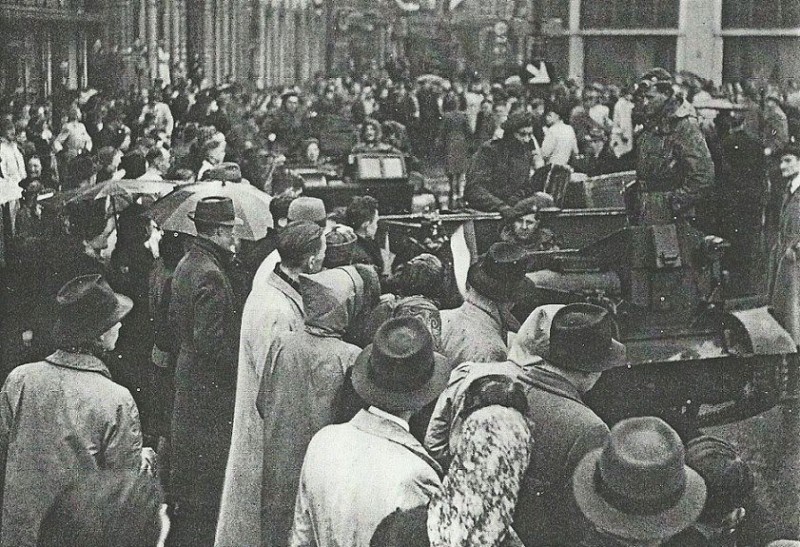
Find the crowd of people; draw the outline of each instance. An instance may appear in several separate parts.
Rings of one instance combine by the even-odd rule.
[[[773,213],[780,264],[772,284],[789,302],[776,307],[786,328],[800,323],[793,292],[799,229],[791,212],[800,182],[800,151],[792,144],[800,92],[758,94],[731,86],[722,108],[706,84],[677,80],[664,69],[653,69],[630,88],[562,83],[535,89],[514,78],[493,85],[398,78],[317,78],[310,86],[261,93],[232,84],[202,90],[188,81],[120,95],[92,92],[37,103],[19,95],[8,102],[0,140],[7,302],[3,334],[5,383],[0,393],[0,460],[3,464],[0,545],[343,546],[760,546],[771,542],[754,491],[754,473],[735,446],[714,436],[683,437],[659,417],[636,417],[608,425],[583,399],[605,372],[628,363],[612,312],[594,303],[544,304],[521,319],[511,313],[529,252],[558,248],[558,235],[538,227],[536,211],[555,205],[548,181],[554,172],[600,174],[636,169],[639,186],[635,205],[638,222],[697,222],[723,230],[742,253],[756,248]],[[446,206],[500,212],[504,227],[494,243],[469,266],[464,292],[453,306],[448,264],[427,252],[400,263],[379,243],[379,202],[363,195],[336,212],[304,192],[290,166],[314,167],[347,178],[349,154],[363,152],[402,152],[413,167],[442,166],[448,180]],[[268,194],[273,227],[259,241],[239,240],[243,220],[230,196],[205,196],[189,213],[193,234],[165,230],[147,213],[152,197],[108,194],[104,199],[80,199],[89,188],[122,179],[185,184],[206,180],[252,186]],[[788,183],[783,209],[767,203],[781,179]],[[346,138],[330,128],[344,122]]]

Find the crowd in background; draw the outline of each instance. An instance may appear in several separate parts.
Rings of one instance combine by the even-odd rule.
[[[401,151],[414,169],[447,176],[446,208],[465,206],[465,175],[486,142],[499,139],[519,111],[530,115],[533,170],[557,165],[591,175],[633,170],[634,132],[638,123],[632,87],[564,82],[529,88],[516,76],[499,83],[450,82],[436,76],[414,80],[389,71],[371,76],[316,79],[306,85],[259,92],[234,83],[203,89],[190,81],[115,94],[90,91],[38,101],[19,94],[6,100],[0,126],[0,161],[7,290],[3,374],[22,363],[44,359],[62,372],[53,380],[44,368],[18,368],[8,378],[0,402],[0,440],[6,452],[1,545],[155,545],[166,537],[163,485],[173,522],[167,545],[364,545],[386,546],[587,545],[763,545],[778,537],[754,499],[753,472],[729,442],[708,436],[685,440],[659,418],[635,418],[609,428],[581,399],[605,371],[625,363],[611,315],[594,305],[543,306],[520,320],[509,313],[522,275],[520,250],[506,241],[494,245],[470,267],[464,299],[448,307],[446,264],[426,253],[397,265],[376,240],[380,215],[376,200],[361,196],[337,213],[306,195],[288,166],[314,167],[347,177],[347,155],[363,151]],[[743,207],[758,234],[776,222],[780,206],[768,201],[775,154],[800,133],[800,87],[731,86],[721,89],[688,77],[675,85],[696,110],[717,169],[716,226],[723,236],[740,237]],[[86,187],[120,179],[246,182],[271,195],[272,230],[261,241],[240,241],[235,258],[229,255],[235,218],[225,203],[205,203],[192,213],[198,236],[162,231],[144,215],[150,203],[121,196],[76,202],[68,198]],[[72,428],[71,419],[93,404],[104,409],[90,415],[102,424],[78,424],[79,449],[65,441],[36,461],[40,469],[61,465],[68,450],[78,450],[74,468],[124,470],[120,476],[83,479],[61,492],[74,476],[49,481],[30,473],[24,457]],[[76,326],[69,306],[89,292],[118,301],[112,327],[121,321],[119,339],[109,343],[100,327]],[[58,381],[61,392],[49,390],[51,414],[27,414],[26,390]],[[76,350],[88,350],[100,362],[72,360]],[[92,389],[66,369],[94,374]],[[159,452],[157,471],[142,445]],[[138,469],[156,475],[160,484],[135,474]],[[110,312],[88,307],[98,318]],[[553,198],[536,196],[547,207]],[[91,332],[79,340],[78,327]]]

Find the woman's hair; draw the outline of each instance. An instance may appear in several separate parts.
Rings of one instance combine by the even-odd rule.
[[[488,406],[497,405],[514,409],[526,416],[529,408],[523,386],[507,376],[497,374],[479,378],[472,382],[465,392],[462,416],[464,420],[475,411]]]
[[[363,123],[361,129],[359,133],[360,140],[364,142],[367,127],[372,126],[375,131],[375,142],[381,142],[383,136],[382,133],[382,128],[380,122],[372,118],[367,118]]]
[[[133,472],[115,471],[93,471],[81,476],[59,494],[45,514],[39,529],[37,547],[135,547],[154,546],[158,543],[161,533],[161,506],[164,502],[164,496],[158,483],[151,477]]]
[[[399,266],[396,273],[387,280],[387,285],[390,291],[400,296],[407,296],[422,295],[439,302],[444,293],[444,266],[439,258],[428,253],[424,253]]]

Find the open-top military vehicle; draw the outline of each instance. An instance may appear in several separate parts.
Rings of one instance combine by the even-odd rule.
[[[369,195],[377,199],[381,213],[398,214],[411,212],[413,193],[413,186],[410,182],[404,155],[400,153],[376,152],[372,153],[356,153],[348,155],[343,177],[339,177],[326,173],[309,169],[296,169],[292,171],[304,180],[304,195],[321,198],[325,203],[328,211],[338,207],[346,207],[354,196]]]
[[[632,223],[627,208],[612,207],[584,209],[557,209],[540,211],[541,225],[554,231],[562,243],[560,250],[532,252],[528,259],[527,280],[515,304],[514,313],[522,319],[538,305],[589,300],[608,307],[615,313],[619,327],[619,339],[627,345],[628,366],[605,373],[588,397],[589,404],[611,424],[634,415],[656,415],[664,418],[683,434],[691,434],[700,426],[737,421],[770,409],[788,394],[793,396],[797,382],[797,346],[788,333],[778,324],[760,298],[728,299],[725,292],[726,276],[720,261],[728,244],[718,237],[702,234],[685,221]],[[447,214],[439,217],[396,217],[388,219],[391,229],[409,232],[423,226],[430,235],[432,223],[442,242],[465,220],[475,225],[500,224],[499,214],[460,214],[449,223]],[[474,253],[487,245],[474,242],[467,244]],[[472,234],[478,230],[458,228]]]

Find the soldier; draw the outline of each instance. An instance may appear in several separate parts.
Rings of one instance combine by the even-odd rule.
[[[653,223],[671,222],[676,218],[690,218],[694,216],[694,209],[714,183],[714,164],[693,107],[673,91],[674,80],[668,72],[661,68],[654,68],[643,75],[637,86],[635,101],[640,120],[644,127],[635,140],[638,150],[636,164],[639,186],[639,193],[636,205],[638,222]]]

